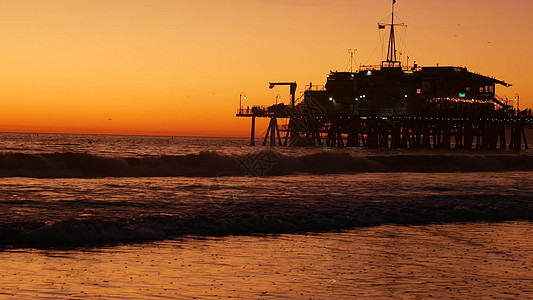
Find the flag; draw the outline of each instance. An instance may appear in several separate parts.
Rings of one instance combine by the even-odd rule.
[[[378,29],[385,29],[385,25],[382,24],[378,24]]]

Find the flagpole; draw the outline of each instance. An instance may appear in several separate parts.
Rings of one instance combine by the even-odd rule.
[[[389,51],[387,60],[390,62],[396,61],[396,55],[394,31],[394,5],[396,1],[397,0],[393,0],[392,3],[392,16],[390,33],[389,40]]]
[[[395,24],[394,21],[394,7],[396,3],[396,0],[392,0],[392,6],[391,23],[389,24],[378,23],[378,29],[385,29],[386,26],[390,26],[390,31],[388,44],[387,57],[385,61],[382,61],[382,67],[386,62],[389,67],[393,67],[397,65],[401,67],[401,62],[397,60],[396,50],[395,35],[395,25],[404,26],[404,24]]]
[[[391,26],[394,26],[394,8],[395,0],[393,0],[392,9],[392,19]]]

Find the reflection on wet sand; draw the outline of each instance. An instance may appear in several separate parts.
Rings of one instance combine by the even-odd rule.
[[[507,297],[524,299],[533,296],[533,224],[529,222],[510,222],[506,223],[479,223],[413,226],[384,226],[356,229],[344,232],[302,235],[212,237],[208,238],[187,237],[165,242],[118,246],[100,249],[54,250],[14,250],[1,252],[0,281],[2,285],[0,296],[10,299],[52,298],[69,299],[101,298],[110,299],[194,298],[201,299],[238,298],[303,298],[310,299],[353,298],[448,298],[473,299]]]

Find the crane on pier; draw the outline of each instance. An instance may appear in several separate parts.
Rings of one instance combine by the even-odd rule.
[[[291,102],[291,106],[294,107],[295,105],[295,95],[297,87],[297,83],[295,82],[269,82],[269,88],[271,89],[278,85],[288,85],[290,86]]]

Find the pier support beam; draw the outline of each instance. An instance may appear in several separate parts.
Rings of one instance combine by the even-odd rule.
[[[409,128],[409,127],[406,121],[403,121],[402,125],[401,123],[401,148],[402,148],[406,149],[411,146],[410,140],[409,135],[410,137]]]
[[[463,141],[463,124],[461,123],[455,123],[454,126],[455,147],[456,149],[460,149],[464,148]]]
[[[464,145],[465,149],[469,150],[473,149],[472,148],[474,137],[474,131],[473,124],[470,122],[465,122],[464,125]]]
[[[359,136],[361,128],[360,118],[351,118],[349,122],[348,129],[348,134],[346,147],[360,147],[360,141]]]
[[[401,131],[400,124],[396,123],[392,123],[391,126],[391,149],[397,149],[401,148]]]
[[[423,124],[423,132],[422,143],[422,147],[426,149],[431,149],[431,144],[430,137],[431,131],[430,126],[427,122]]]
[[[446,149],[450,149],[451,147],[451,139],[453,128],[453,124],[449,121],[445,121],[442,126],[442,137],[441,148]]]
[[[509,148],[513,150],[520,151],[521,149],[521,129],[519,125],[520,124],[515,123],[511,125],[511,141],[509,147]]]
[[[280,147],[282,145],[281,138],[277,122],[277,118],[274,116],[272,117],[271,117],[269,125],[267,129],[263,143],[263,146],[266,146],[269,135],[270,135],[270,146],[275,146],[276,144],[276,133]]]
[[[522,132],[525,148],[527,151],[529,148],[527,138],[524,126],[522,126]]]
[[[327,137],[326,144],[329,147],[344,147],[344,143],[342,135],[342,130],[340,120],[339,118],[336,118],[331,121],[330,126]]]
[[[523,138],[525,148],[526,150],[529,148],[525,131],[525,127],[522,122],[517,122],[512,125],[511,126],[511,143],[509,147],[511,149],[518,151],[522,150],[522,140]]]
[[[504,150],[507,149],[506,140],[505,125],[503,124],[499,124],[499,128],[500,142],[500,150]]]
[[[252,116],[251,129],[251,137],[250,146],[255,146],[255,116]]]
[[[366,147],[373,148],[377,148],[379,147],[378,134],[378,122],[376,121],[372,121],[368,120],[366,126],[366,135],[367,135],[366,139],[367,143],[366,142]]]

